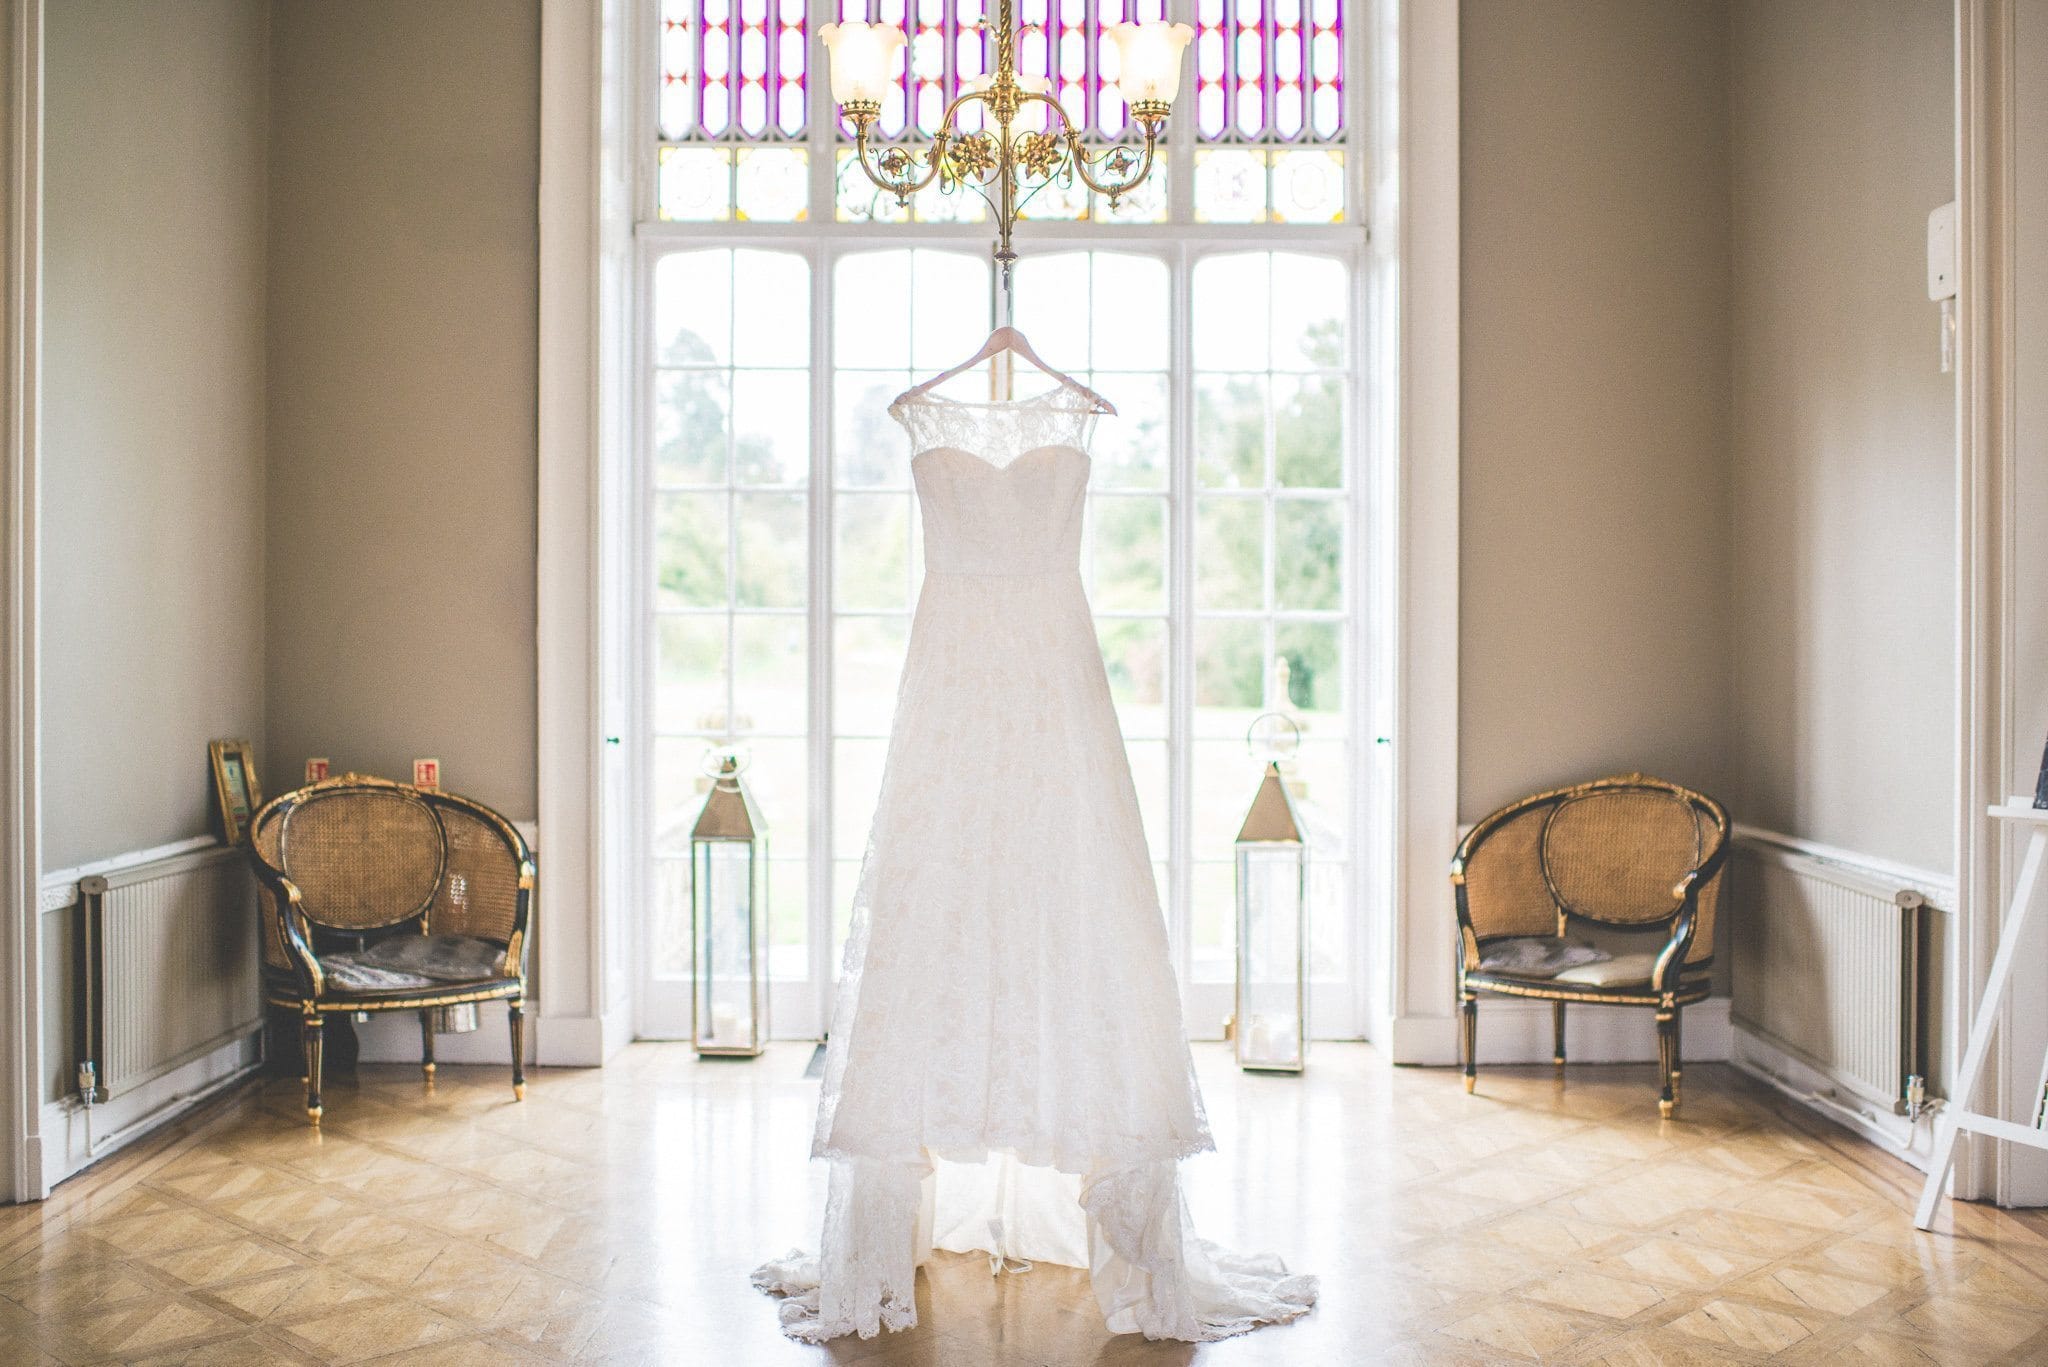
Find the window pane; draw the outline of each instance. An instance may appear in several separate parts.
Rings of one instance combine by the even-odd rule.
[[[1217,148],[1200,150],[1195,153],[1195,215],[1197,222],[1254,224],[1267,220],[1266,154],[1261,151]]]
[[[707,756],[720,742],[702,737],[678,738],[659,738],[654,742],[651,769],[654,803],[653,848],[656,854],[689,856],[690,833],[709,785],[703,769]],[[688,867],[682,868],[685,917],[688,909]]]
[[[1344,341],[1349,292],[1345,265],[1332,258],[1278,252],[1272,255],[1273,366],[1279,370],[1337,369],[1345,365]]]
[[[1229,982],[1235,978],[1235,876],[1233,863],[1206,861],[1194,863],[1191,879],[1191,922],[1192,978],[1198,982]]]
[[[1251,719],[1261,710],[1264,684],[1264,627],[1256,620],[1197,619],[1194,628],[1195,664],[1195,728],[1198,735],[1243,735]]]
[[[661,732],[721,732],[725,729],[727,617],[723,613],[687,616],[664,616],[659,620],[656,633],[655,668],[656,681],[652,712],[655,728]]]
[[[1168,484],[1171,453],[1170,387],[1166,374],[1094,373],[1092,387],[1117,406],[1118,415],[1098,421],[1092,447],[1095,484],[1105,488],[1165,489]]]
[[[886,412],[892,398],[912,384],[908,371],[873,372],[841,369],[834,375],[834,477],[837,485],[903,487],[909,484],[909,442],[906,433]]]
[[[1198,375],[1195,384],[1197,409],[1196,428],[1197,480],[1203,487],[1225,489],[1259,489],[1265,481],[1266,415],[1268,376],[1261,374]]]
[[[764,147],[739,149],[735,175],[736,217],[747,221],[788,222],[806,219],[809,194],[808,175],[808,153],[801,148]]]
[[[734,478],[739,484],[800,485],[808,480],[810,433],[810,378],[805,371],[736,371],[732,377],[733,403],[737,429],[734,445]]]
[[[1167,735],[1166,693],[1169,662],[1167,625],[1164,621],[1141,619],[1111,619],[1098,621],[1098,634],[1106,672],[1122,730],[1128,739]]]
[[[1285,662],[1285,696],[1289,705],[1302,714],[1303,724],[1319,735],[1344,733],[1348,729],[1343,704],[1343,624],[1336,622],[1281,622],[1275,628],[1276,664]]]
[[[733,363],[745,367],[802,367],[808,365],[810,349],[810,309],[809,264],[802,256],[785,252],[738,250],[734,252]]]
[[[1198,370],[1264,370],[1269,366],[1268,331],[1270,253],[1247,253],[1205,258],[1195,263],[1193,275],[1193,359]]]
[[[723,222],[731,217],[731,158],[729,148],[670,147],[661,149],[658,155],[658,200],[660,217],[668,221]]]
[[[1325,499],[1283,499],[1275,503],[1275,605],[1282,610],[1336,610],[1342,606],[1343,512],[1341,502]]]
[[[1343,381],[1336,375],[1284,376],[1274,377],[1275,426],[1275,473],[1278,484],[1296,487],[1337,488],[1343,484]]]
[[[1169,365],[1170,281],[1165,262],[1156,258],[1098,252],[1092,301],[1090,367],[1099,370],[1165,370]]]
[[[910,605],[910,543],[909,528],[912,506],[909,494],[842,494],[836,499],[834,573],[836,584],[836,606],[845,611],[907,611]]]
[[[1091,600],[1096,610],[1165,610],[1166,505],[1163,499],[1147,496],[1105,496],[1091,499]]]
[[[1258,609],[1263,606],[1264,534],[1263,503],[1260,499],[1209,495],[1197,501],[1195,561],[1196,607],[1208,609]]]
[[[834,352],[838,366],[904,370],[911,366],[910,319],[911,252],[905,249],[850,254],[839,261],[834,274]]]
[[[727,494],[661,493],[655,497],[655,567],[657,578],[657,608],[673,608],[724,606],[727,602]]]
[[[1271,220],[1280,223],[1335,223],[1346,219],[1344,152],[1332,150],[1302,150],[1273,152],[1270,174]]]
[[[734,496],[737,577],[735,600],[740,607],[801,608],[806,596],[807,499],[802,495],[740,493]]]
[[[983,255],[919,249],[912,253],[912,328],[911,347],[913,368],[922,373],[944,369],[963,361],[980,347],[990,330],[990,265]]]
[[[655,383],[654,440],[656,485],[724,485],[727,475],[729,395],[727,373],[713,370],[657,371]]]
[[[730,361],[732,313],[732,252],[724,249],[667,254],[656,263],[653,280],[656,360],[658,365],[723,365]]]

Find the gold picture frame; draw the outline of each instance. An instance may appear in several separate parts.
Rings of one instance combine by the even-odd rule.
[[[209,755],[223,837],[230,846],[245,844],[251,819],[262,804],[262,794],[250,744],[242,740],[216,740],[209,743]]]

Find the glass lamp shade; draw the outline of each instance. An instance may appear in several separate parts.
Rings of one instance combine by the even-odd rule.
[[[736,758],[726,756],[692,832],[692,1043],[699,1054],[758,1056],[762,1052],[767,1034],[765,984],[768,852],[765,824],[739,777]]]
[[[1296,811],[1277,764],[1269,761],[1259,789],[1236,842],[1237,906],[1237,975],[1233,1034],[1237,1063],[1246,1070],[1300,1072],[1305,1066],[1307,1008],[1306,987],[1307,850]]]
[[[830,83],[833,100],[840,105],[856,102],[880,104],[894,85],[894,68],[907,39],[902,28],[890,25],[848,21],[824,26],[818,31],[829,55]]]
[[[1169,104],[1177,97],[1184,51],[1194,34],[1189,24],[1149,21],[1142,23],[1120,23],[1109,27],[1108,35],[1119,53],[1118,89],[1127,103],[1151,102]]]

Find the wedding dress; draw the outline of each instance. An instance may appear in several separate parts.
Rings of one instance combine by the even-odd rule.
[[[1278,1257],[1230,1253],[1194,1235],[1181,1191],[1177,1160],[1214,1147],[1195,1081],[1137,799],[1078,567],[1095,397],[1071,383],[1025,401],[975,405],[913,390],[889,410],[909,432],[927,553],[880,794],[856,896],[811,1153],[831,1164],[822,1242],[816,1259],[796,1251],[755,1271],[755,1285],[787,1296],[779,1308],[786,1333],[811,1342],[914,1325],[914,1271],[933,1248],[987,1252],[998,1272],[1041,1260],[1086,1267],[1111,1332],[1207,1341],[1305,1313],[1318,1294],[1314,1277],[1289,1274]]]

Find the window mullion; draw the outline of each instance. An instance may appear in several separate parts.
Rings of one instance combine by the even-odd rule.
[[[829,1028],[835,983],[832,968],[832,923],[834,882],[833,667],[833,368],[831,302],[833,251],[821,241],[809,249],[811,300],[811,437],[808,512],[808,678],[809,768],[806,933],[809,968],[816,994],[819,1034]],[[814,14],[826,0],[813,0]]]
[[[1190,745],[1194,695],[1193,562],[1195,511],[1193,494],[1195,409],[1192,363],[1192,254],[1184,243],[1171,254],[1169,421],[1168,645],[1170,662],[1167,707],[1169,813],[1167,910],[1169,933],[1185,1000],[1193,980],[1191,828],[1192,814]]]

